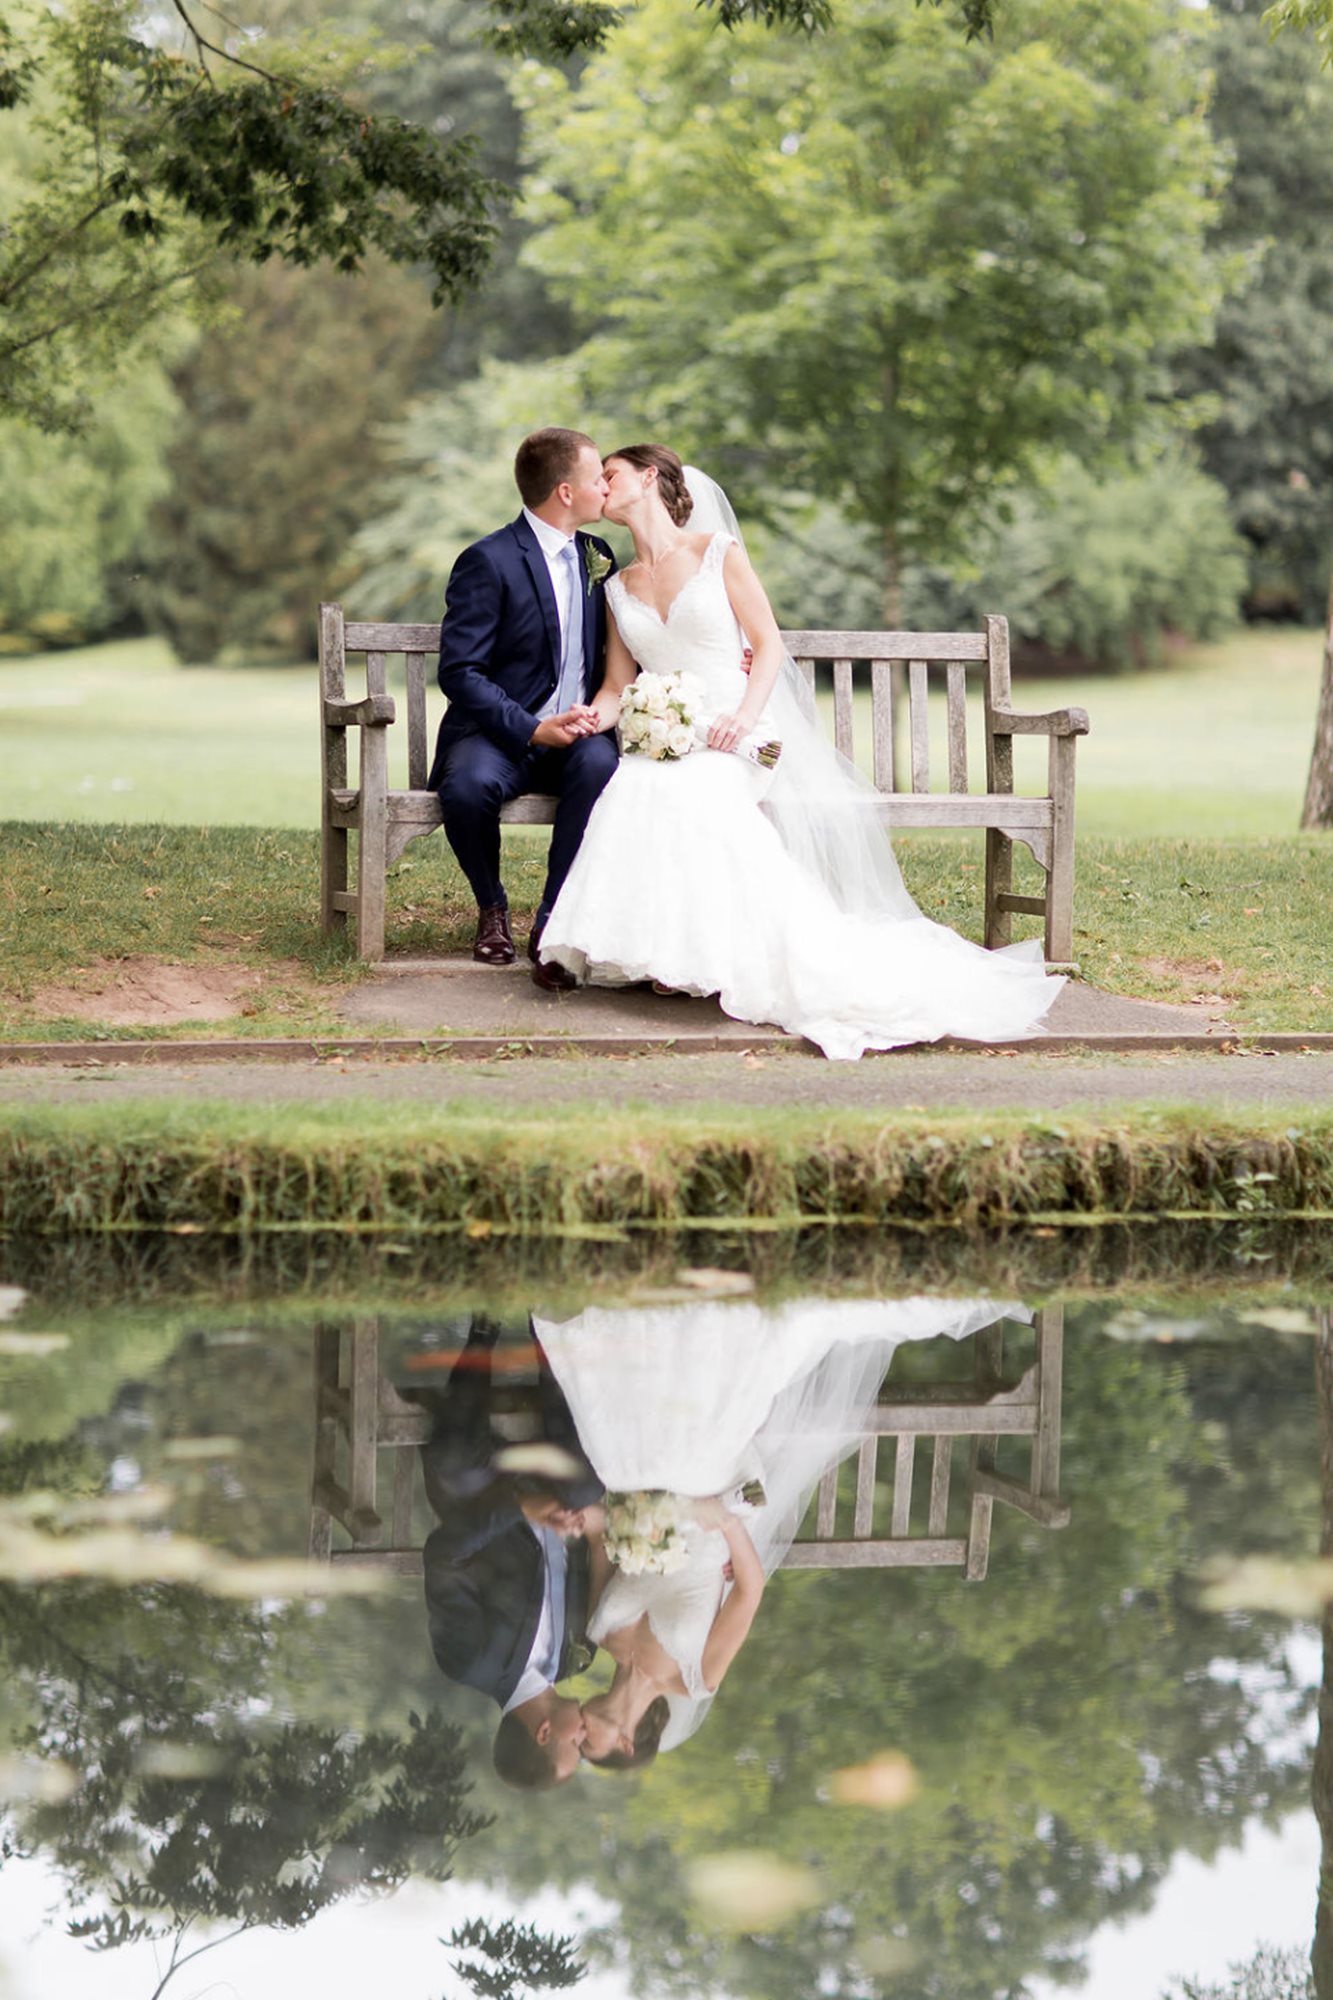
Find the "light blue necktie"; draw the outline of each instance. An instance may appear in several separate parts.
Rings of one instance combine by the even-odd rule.
[[[556,710],[562,712],[583,699],[584,659],[583,596],[575,541],[570,540],[559,556],[565,570],[565,616],[562,632],[562,658],[556,694]]]

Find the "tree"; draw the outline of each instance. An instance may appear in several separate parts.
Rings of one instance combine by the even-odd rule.
[[[368,251],[429,271],[436,304],[475,286],[488,260],[499,190],[479,168],[472,142],[370,107],[362,87],[375,62],[374,45],[322,31],[286,43],[264,32],[262,5],[239,24],[198,0],[172,0],[173,40],[158,15],[144,18],[135,0],[75,0],[58,10],[19,0],[0,27],[0,114],[18,123],[19,142],[39,159],[41,187],[10,208],[0,249],[0,407],[52,426],[79,421],[84,407],[68,386],[70,367],[99,375],[209,271],[219,255],[359,269]],[[487,0],[490,38],[507,54],[536,53],[560,60],[601,45],[621,16],[602,0]],[[726,25],[752,20],[814,31],[829,19],[829,0],[706,0]],[[986,0],[964,0],[973,14]]]
[[[785,504],[793,488],[817,494],[873,529],[882,553],[884,619],[900,625],[903,566],[960,552],[979,506],[1065,447],[1083,455],[1140,430],[1161,389],[1160,355],[1205,328],[1215,277],[1202,241],[1217,155],[1198,105],[1197,68],[1187,23],[1159,0],[1122,0],[1093,14],[1078,0],[1013,0],[989,41],[965,42],[942,15],[904,1],[850,0],[819,44],[780,47],[749,31],[724,40],[665,0],[649,0],[572,89],[547,74],[527,92],[537,169],[535,263],[595,330],[582,352],[584,378],[599,403],[701,455],[751,506]]]
[[[204,332],[174,376],[183,417],[166,458],[170,485],[149,518],[137,602],[149,625],[164,634],[187,663],[209,662],[227,647],[289,658],[312,655],[315,607],[322,596],[338,595],[355,574],[346,558],[351,537],[377,506],[377,480],[386,459],[381,428],[399,414],[423,355],[430,313],[412,278],[378,262],[360,281],[325,270],[297,271],[278,264],[235,270],[226,318]]]
[[[278,258],[300,266],[324,259],[353,272],[372,249],[394,262],[428,268],[437,302],[477,281],[494,231],[487,211],[494,194],[463,139],[443,139],[405,120],[371,113],[348,87],[368,58],[366,48],[253,46],[244,32],[216,44],[179,0],[182,47],[153,39],[132,0],[78,0],[58,11],[21,0],[0,53],[0,99],[36,169],[39,185],[13,202],[0,246],[0,406],[50,425],[77,420],[84,406],[69,385],[71,370],[100,375],[223,257]]]
[[[1294,36],[1271,37],[1263,22],[1263,0],[1232,0],[1214,10],[1212,127],[1234,152],[1233,169],[1210,236],[1232,264],[1232,277],[1210,343],[1181,357],[1176,370],[1179,391],[1207,414],[1196,436],[1202,462],[1230,494],[1234,519],[1250,546],[1248,608],[1252,615],[1321,620],[1327,591],[1333,490],[1333,76],[1322,75],[1312,51]]]

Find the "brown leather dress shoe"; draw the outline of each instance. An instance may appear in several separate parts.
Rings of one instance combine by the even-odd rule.
[[[514,963],[517,955],[510,927],[507,906],[497,905],[479,909],[477,929],[472,954],[474,960],[490,965],[505,966]]]
[[[541,990],[563,992],[574,990],[578,984],[577,978],[562,965],[554,961],[544,962],[538,958],[534,961],[532,975],[533,981]]]

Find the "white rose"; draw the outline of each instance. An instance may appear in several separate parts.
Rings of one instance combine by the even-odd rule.
[[[682,723],[678,723],[671,727],[668,738],[667,748],[672,756],[678,758],[687,755],[693,747],[693,733],[691,728]]]
[[[648,690],[645,700],[647,712],[655,718],[663,717],[668,713],[669,701],[668,692],[660,680],[654,687]]]
[[[622,735],[628,743],[640,743],[646,735],[649,727],[648,718],[636,712],[631,712],[630,716],[622,718]]]
[[[667,746],[670,733],[670,726],[664,718],[655,715],[648,724],[646,742],[651,755],[659,756]]]

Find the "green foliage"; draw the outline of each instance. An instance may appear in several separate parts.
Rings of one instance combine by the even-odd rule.
[[[548,1936],[531,1925],[507,1919],[495,1925],[476,1918],[455,1929],[446,1942],[449,1948],[473,1955],[453,1962],[453,1969],[481,2000],[524,2000],[525,1993],[572,1988],[584,1978],[587,1968],[577,1960],[575,1939]]]
[[[1307,1954],[1265,1945],[1248,1961],[1231,1965],[1226,1981],[1205,1981],[1183,1978],[1167,1989],[1163,2000],[1315,2000],[1316,1989]]]
[[[184,416],[166,462],[171,484],[150,518],[137,602],[147,620],[189,663],[209,662],[225,649],[312,656],[319,599],[340,594],[352,581],[345,551],[356,528],[375,510],[382,455],[378,428],[399,410],[422,354],[428,312],[413,282],[379,261],[358,281],[327,271],[294,271],[278,264],[236,272],[229,288],[227,317],[204,333],[174,378]]]
[[[968,44],[935,10],[850,0],[819,44],[776,42],[744,28],[726,41],[664,0],[649,0],[571,88],[544,74],[526,92],[536,162],[528,206],[543,228],[530,249],[535,264],[594,330],[581,355],[583,377],[600,402],[633,402],[639,423],[707,463],[748,507],[780,512],[793,488],[839,505],[879,539],[890,623],[904,564],[957,556],[979,504],[1063,447],[1087,457],[1109,437],[1134,434],[1161,387],[1158,357],[1205,327],[1216,283],[1202,240],[1217,157],[1200,108],[1191,32],[1176,9],[1136,0],[1091,10],[1082,0],[1018,0],[1002,14],[993,41]]]
[[[1229,492],[1234,520],[1249,544],[1248,608],[1253,614],[1322,621],[1327,601],[1333,482],[1333,76],[1321,72],[1310,46],[1295,36],[1270,37],[1261,0],[1234,0],[1216,10],[1211,48],[1215,79],[1210,122],[1234,153],[1234,168],[1211,237],[1232,264],[1232,279],[1209,344],[1181,358],[1177,384],[1206,418],[1197,438],[1205,467]]]
[[[1015,640],[1096,668],[1161,665],[1165,634],[1212,639],[1234,625],[1246,566],[1224,491],[1181,452],[1171,453],[1143,470],[1100,477],[1067,458],[1041,486],[1024,491],[979,537],[975,576],[953,585],[925,575],[909,586],[910,623],[928,629],[975,628],[989,609],[1003,604]]]
[[[0,406],[53,426],[83,418],[86,382],[119,361],[128,344],[223,257],[280,258],[298,266],[326,259],[345,271],[358,270],[369,253],[430,271],[436,302],[477,281],[494,231],[487,212],[495,191],[475,165],[470,144],[368,109],[354,91],[366,52],[254,43],[242,34],[229,49],[212,43],[177,0],[188,38],[182,50],[142,34],[132,0],[83,0],[55,13],[24,1],[8,61],[26,64],[25,106],[11,110],[31,171],[9,194],[0,268]]]
[[[99,400],[86,430],[77,440],[43,433],[19,421],[0,422],[0,541],[6,553],[0,572],[0,652],[25,652],[99,635],[126,612],[128,565],[141,543],[153,503],[163,496],[169,483],[163,456],[179,407],[163,367],[146,356]]]

